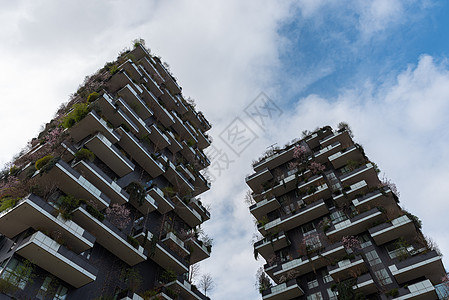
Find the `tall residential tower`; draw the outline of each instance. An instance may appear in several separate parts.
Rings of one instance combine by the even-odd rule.
[[[343,124],[337,132],[326,126],[282,149],[269,152],[253,165],[255,173],[247,177],[246,181],[252,190],[253,205],[249,207],[251,213],[258,221],[258,230],[264,237],[254,244],[255,257],[262,256],[266,261],[264,270],[275,283],[274,287],[264,273],[258,279],[263,300],[308,299],[438,299],[435,286],[440,283],[445,272],[438,249],[421,233],[421,221],[415,216],[400,207],[395,185],[378,177],[379,170],[375,163],[371,162],[360,145],[353,142],[348,125]]]
[[[124,51],[115,62],[110,63],[86,80],[67,105],[62,107],[54,118],[31,144],[1,175],[0,206],[0,299],[11,297],[34,299],[208,299],[191,282],[189,266],[210,257],[211,240],[199,226],[211,216],[197,196],[210,188],[208,181],[199,172],[210,164],[203,151],[211,142],[206,133],[212,127],[201,112],[197,112],[191,102],[184,99],[180,87],[165,65],[138,41],[132,51]]]

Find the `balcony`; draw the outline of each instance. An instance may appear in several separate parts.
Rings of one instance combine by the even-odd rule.
[[[183,147],[182,146],[176,138],[174,134],[171,131],[167,130],[166,132],[168,135],[170,142],[170,146],[169,144],[168,149],[174,154],[175,154],[181,150],[182,150]]]
[[[145,123],[137,113],[122,99],[124,98],[118,98],[117,102],[116,100],[116,105],[126,113],[126,115],[131,121],[138,128],[137,135],[141,138],[150,134],[151,134],[151,131]],[[116,127],[118,127],[122,126],[122,124],[120,124]],[[131,132],[133,132],[132,129]]]
[[[283,216],[265,224],[265,226],[259,226],[258,229],[261,234],[265,236],[268,233],[274,233],[277,231],[287,231],[294,228],[307,223],[315,219],[330,213],[326,205],[322,199],[305,207],[294,214],[291,214]]]
[[[369,233],[378,246],[388,242],[401,237],[412,239],[416,236],[416,229],[412,221],[405,215],[391,221],[390,223],[384,223],[370,229],[369,228]]]
[[[440,298],[437,294],[436,288],[432,284],[430,280],[426,279],[426,280],[418,282],[414,284],[411,284],[406,287],[398,289],[399,293],[399,297],[393,298],[396,300],[401,300],[410,299],[416,300],[439,299],[446,299],[447,295],[442,294]]]
[[[259,241],[254,244],[254,249],[267,260],[268,260],[269,256],[273,254],[274,252],[282,249],[290,245],[290,242],[288,238],[283,231],[282,231],[277,234],[271,237],[264,238],[264,239]]]
[[[155,117],[167,128],[174,124],[175,120],[172,116],[167,110],[151,92],[144,85],[143,87],[143,91],[142,96],[143,98],[149,105],[155,113]]]
[[[210,250],[205,246],[204,245],[202,241],[198,241],[196,238],[190,238],[185,241],[185,244],[189,246],[191,250],[190,255],[190,264],[194,264],[199,262],[210,257]]]
[[[64,281],[76,288],[79,288],[95,280],[98,270],[90,265],[78,255],[70,251],[41,232],[38,231],[23,240],[16,250],[17,253],[35,264],[45,270]]]
[[[331,192],[326,183],[323,184],[316,187],[316,191],[303,197],[302,200],[305,202],[316,201],[313,199],[326,199],[331,196]]]
[[[327,162],[329,157],[342,149],[342,146],[340,142],[336,142],[314,153],[315,161],[323,164]]]
[[[79,207],[73,211],[73,220],[79,224],[95,236],[97,242],[116,256],[129,265],[133,266],[147,259],[142,247],[135,248],[127,241],[127,237],[123,232],[119,231],[116,227],[106,220],[101,221],[92,216],[84,207]]]
[[[343,145],[351,145],[353,144],[352,140],[347,131],[342,131],[344,132],[337,132],[330,135],[324,138],[319,141],[321,147],[326,147],[338,141],[339,142]]]
[[[328,265],[330,260],[338,259],[345,255],[346,251],[340,242],[335,244],[331,245],[320,251],[320,254],[316,254],[310,257],[310,259],[305,257],[295,259],[283,263],[270,270],[264,269],[269,274],[271,273],[275,278],[279,279],[283,275],[287,274],[289,271],[293,271],[297,272],[299,276],[303,275]]]
[[[141,72],[137,66],[133,63],[131,59],[129,59],[125,62],[120,66],[119,65],[119,69],[123,68],[127,74],[129,74],[131,78],[139,82],[143,83],[145,82],[143,73]]]
[[[129,194],[98,167],[94,163],[87,161],[83,160],[74,164],[73,168],[85,176],[87,180],[97,187],[109,198],[110,198],[112,203],[116,203],[121,205],[127,202],[129,198]]]
[[[160,98],[163,102],[165,107],[166,107],[171,110],[176,110],[178,103],[177,99],[174,98],[169,91],[165,88],[163,89],[163,93]]]
[[[305,294],[299,285],[296,279],[292,279],[284,283],[274,286],[262,292],[262,300],[278,300],[291,299],[299,297]]]
[[[434,285],[440,282],[442,277],[445,275],[445,270],[442,263],[441,258],[435,251],[431,251],[424,254],[414,256],[389,266],[390,271],[397,281],[400,284],[417,278],[424,277],[430,280]]]
[[[290,148],[282,150],[270,156],[260,160],[260,161],[254,164],[253,163],[254,172],[258,172],[266,168],[270,169],[270,170],[291,160],[292,160],[294,147],[292,145]]]
[[[161,241],[163,243],[169,247],[171,249],[177,253],[182,257],[186,257],[186,256],[190,255],[190,251],[185,247],[185,243],[180,239],[172,232],[168,232],[165,236]]]
[[[202,204],[198,199],[192,198],[190,202],[193,208],[197,212],[201,215],[203,222],[209,220],[210,218],[210,213]]]
[[[280,178],[278,177],[279,182],[276,182],[274,186],[271,188],[267,189],[260,193],[253,196],[255,201],[259,201],[268,197],[277,196],[281,196],[284,194],[297,188],[298,176],[299,175],[295,172],[291,171],[286,175],[289,175],[285,178]],[[308,169],[307,171],[302,174],[306,174],[310,172]],[[262,185],[263,189],[267,188]],[[304,184],[306,185],[310,183],[311,182]]]
[[[246,184],[256,193],[260,193],[262,190],[262,184],[272,179],[274,177],[273,176],[269,169],[265,168],[260,171],[246,177]]]
[[[199,149],[203,149],[209,147],[211,145],[211,141],[210,141],[208,136],[207,136],[199,130],[197,130],[198,142],[198,147]]]
[[[134,170],[135,166],[130,160],[126,157],[104,136],[100,133],[99,133],[85,142],[85,146],[89,149],[101,160],[115,173],[120,177],[122,177],[128,174]]]
[[[166,197],[162,191],[157,187],[154,187],[147,191],[147,194],[157,201],[157,210],[162,214],[164,214],[174,209],[175,205],[170,199]]]
[[[175,80],[172,76],[165,68],[162,64],[159,59],[152,58],[151,60],[154,64],[157,70],[162,76],[165,81],[165,85],[168,87],[172,94],[176,94],[181,93],[181,89]]]
[[[145,299],[135,293],[130,290],[125,290],[118,294],[119,295],[115,298],[117,299],[122,300],[143,300]],[[169,299],[171,298],[166,298]]]
[[[265,199],[249,207],[250,211],[257,220],[259,220],[270,212],[275,210],[281,207],[281,206],[278,200],[274,197],[270,199]]]
[[[155,84],[157,88],[154,89],[156,94],[158,90],[160,90],[162,95],[162,92],[159,87],[159,84],[164,83],[165,81],[158,71],[154,66],[155,63],[152,57],[142,57],[139,61],[147,73],[150,74],[150,78],[148,79],[152,78],[151,74],[152,75],[158,77],[158,79],[159,77],[161,82],[157,83],[157,81],[153,80],[151,81],[149,80],[149,83]],[[158,96],[160,96],[161,95],[156,95]]]
[[[353,287],[353,289],[360,293],[364,293],[362,294],[367,295],[377,292],[377,288],[375,283],[370,274],[366,273],[362,275],[357,277],[357,279],[356,283]]]
[[[377,176],[377,173],[372,163],[369,163],[351,172],[345,174],[340,177],[340,182],[341,180],[342,185],[351,185],[356,183],[363,179],[367,184],[370,187],[376,187],[380,185],[381,183]]]
[[[378,190],[361,197],[353,200],[352,202],[358,211],[369,209],[371,207],[375,207],[380,206],[386,209],[396,209],[396,202],[393,197],[390,189],[386,188],[382,188]]]
[[[153,92],[153,93],[156,97],[160,97],[163,93],[158,84],[146,70],[143,65],[139,65],[138,67],[141,73],[145,76],[144,80],[145,82],[144,84],[146,85],[147,89]]]
[[[81,199],[94,201],[100,211],[109,206],[111,200],[100,190],[66,163],[60,159],[48,173],[38,173],[43,176],[37,177],[40,184],[51,187],[57,186],[61,190],[68,195],[72,195],[77,198]]]
[[[172,199],[176,206],[175,207],[175,211],[178,216],[186,222],[189,226],[193,228],[202,223],[202,219],[199,213],[198,213],[187,204],[183,201],[177,196],[174,196]]]
[[[108,120],[114,127],[118,127],[124,124],[135,134],[138,134],[139,129],[123,110],[117,106],[110,96],[105,92],[98,100],[96,100],[100,108],[102,113],[106,116]]]
[[[168,137],[154,124],[150,125],[151,131],[150,137],[151,141],[155,144],[158,149],[163,149],[169,146],[171,143]]]
[[[129,83],[120,90],[118,92],[119,97],[125,100],[126,103],[137,113],[139,117],[145,120],[151,117],[153,113],[143,100],[140,97],[133,87]],[[135,86],[140,94],[144,93],[142,89],[136,85]]]
[[[176,253],[172,250],[166,245],[160,241],[157,241],[157,238],[150,232],[146,230],[146,233],[140,233],[134,237],[142,244],[146,246],[145,247],[150,253],[149,257],[156,263],[165,269],[169,269],[174,270],[178,274],[182,274],[188,272],[189,266],[185,259]]]
[[[211,185],[207,180],[201,173],[197,172],[195,175],[197,176],[195,180],[195,189],[192,194],[193,197],[195,197],[206,191],[210,189]]]
[[[180,168],[176,167],[175,166],[172,162],[168,160],[165,156],[161,155],[159,158],[166,166],[166,170],[164,174],[164,177],[172,184],[181,188],[183,191],[192,192],[195,190],[194,186],[190,183],[178,169],[180,170]]]
[[[117,73],[113,75],[107,83],[108,91],[110,91],[115,94],[118,90],[123,88],[124,86],[128,85],[134,90],[138,91],[139,95],[142,92],[140,87],[122,70]]]
[[[343,192],[338,195],[334,196],[333,195],[333,200],[340,206],[346,205],[345,204],[349,201],[350,201],[355,198],[356,195],[360,195],[365,193],[367,192],[369,187],[368,186],[365,180],[362,180],[358,182],[349,186],[347,186],[343,188]]]
[[[185,113],[177,111],[181,114],[184,115],[186,119],[190,121],[197,128],[198,128],[204,132],[210,129],[211,127],[209,123],[204,117],[201,113],[196,112],[194,108],[193,109],[190,105],[186,105],[188,106],[185,106],[187,110]],[[179,99],[178,97],[178,101],[182,101]]]
[[[190,147],[186,141],[187,140],[183,140],[181,143],[182,146],[181,153],[183,156],[189,163],[194,164],[196,160],[196,152],[191,145]]]
[[[196,155],[197,160],[198,158],[199,166],[196,167],[200,170],[201,170],[207,167],[211,164],[210,160],[209,160],[202,150],[198,149],[196,149],[197,157]]]
[[[86,137],[97,132],[101,132],[105,136],[114,144],[118,142],[120,138],[112,129],[108,127],[107,122],[99,117],[95,111],[90,111],[84,118],[78,122],[72,127],[70,131],[70,135],[75,142],[79,142]]]
[[[335,280],[333,281],[339,282],[352,276],[353,277],[358,275],[356,274],[364,273],[368,271],[367,266],[364,261],[362,257],[357,257],[351,260],[345,259],[340,261],[334,266],[328,266],[329,275]]]
[[[178,94],[174,96],[177,100],[177,105],[176,109],[175,109],[178,114],[183,115],[187,113],[188,111],[188,109],[186,105],[185,106],[186,101],[183,98],[181,94]]]
[[[316,132],[305,138],[305,140],[310,149],[313,149],[319,146],[320,144],[320,135]]]
[[[326,234],[329,238],[333,238],[340,239],[344,236],[351,235],[356,235],[366,230],[371,227],[373,223],[381,221],[385,221],[385,216],[376,208],[360,214],[348,220],[343,221],[333,225],[330,229]]]
[[[21,200],[12,208],[5,211],[0,214],[0,233],[11,239],[31,227],[36,230],[41,228],[51,232],[57,231],[61,233],[64,240],[77,254],[93,247],[95,241],[95,237],[71,220],[64,220],[61,216],[54,217],[57,213],[55,209],[36,195],[31,194]]]
[[[188,141],[192,141],[193,143],[197,144],[198,142],[196,134],[189,129],[175,111],[171,111],[175,121],[173,127],[179,135],[183,137],[184,139]]]
[[[342,150],[328,157],[329,160],[335,169],[338,169],[346,165],[348,161],[364,161],[364,157],[361,151],[355,146],[351,146],[351,147]]]
[[[157,203],[151,196],[147,194],[143,200],[143,202],[141,203],[132,198],[130,199],[130,203],[140,212],[144,215],[145,215],[156,210],[158,208],[158,204]]]
[[[121,136],[121,140],[118,144],[132,157],[140,166],[154,178],[164,173],[164,166],[158,161],[154,159],[151,154],[141,142],[131,133],[127,132],[121,127],[117,129],[117,130]]]
[[[179,295],[180,299],[191,300],[203,300],[208,299],[200,292],[197,289],[184,279],[180,277],[178,277],[178,279],[165,285],[166,288],[174,290],[179,291]]]

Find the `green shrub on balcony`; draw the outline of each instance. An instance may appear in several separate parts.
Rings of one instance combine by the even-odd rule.
[[[104,214],[97,210],[97,209],[90,205],[87,205],[86,207],[86,211],[94,217],[100,221],[103,221],[105,218]]]
[[[131,182],[125,189],[130,195],[130,199],[137,201],[138,204],[141,205],[144,203],[146,194],[144,186],[138,182]]]
[[[75,153],[75,159],[76,161],[80,161],[84,159],[91,161],[91,162],[94,161],[95,157],[95,154],[91,151],[85,148],[83,148],[81,149]]]
[[[87,103],[91,103],[100,97],[100,94],[96,92],[92,92],[92,93],[88,95],[87,99]]]
[[[72,211],[78,207],[79,207],[80,203],[80,199],[76,199],[75,197],[71,195],[66,195],[68,196],[62,196],[58,199],[57,204],[59,213],[61,213],[62,217],[67,220],[70,220],[72,217]]]
[[[19,200],[20,198],[5,197],[5,198],[0,199],[0,212],[2,212],[10,208],[15,206]]]
[[[36,170],[39,170],[44,166],[52,159],[53,159],[53,156],[51,155],[47,155],[36,161],[35,166]]]
[[[135,238],[130,235],[127,236],[127,240],[134,248],[138,249],[139,245],[139,243]]]
[[[73,105],[71,112],[66,115],[63,119],[62,123],[60,124],[65,128],[70,128],[85,117],[90,111],[91,109],[87,103],[78,103]]]
[[[163,283],[168,283],[173,281],[177,279],[177,276],[176,272],[170,269],[163,271],[160,277],[160,281]]]

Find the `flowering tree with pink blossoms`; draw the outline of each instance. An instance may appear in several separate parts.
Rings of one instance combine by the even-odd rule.
[[[353,250],[351,251],[359,250],[361,249],[361,245],[359,240],[356,237],[352,236],[343,236],[342,238],[342,242],[345,249],[348,250]]]
[[[296,168],[299,164],[306,164],[308,160],[309,152],[306,147],[302,146],[303,145],[299,145],[293,148],[293,158],[294,158],[298,161],[292,162],[291,161],[288,165],[288,168],[291,170]]]
[[[111,223],[120,229],[123,229],[127,227],[131,220],[129,214],[130,216],[130,210],[125,207],[124,205],[120,205],[116,203],[111,206],[113,207],[108,207],[106,210],[106,214]]]
[[[320,173],[324,171],[326,169],[325,166],[320,163],[316,162],[312,162],[308,167],[311,172],[315,175]]]

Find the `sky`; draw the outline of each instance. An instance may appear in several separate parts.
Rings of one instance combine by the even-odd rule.
[[[0,165],[5,165],[52,118],[58,107],[74,93],[86,77],[113,59],[136,38],[143,38],[153,54],[162,56],[182,87],[184,95],[194,98],[197,106],[212,123],[213,146],[206,152],[213,161],[208,173],[213,182],[211,190],[202,195],[202,201],[211,205],[212,218],[202,226],[214,240],[211,258],[201,263],[201,271],[212,275],[216,287],[208,294],[214,299],[261,299],[254,286],[256,269],[264,262],[254,260],[251,241],[255,232],[254,222],[244,201],[247,188],[244,178],[251,173],[251,162],[259,157],[270,145],[281,146],[301,135],[302,131],[329,125],[335,127],[341,120],[349,123],[358,143],[363,145],[366,153],[398,187],[402,206],[421,218],[425,235],[431,236],[441,248],[445,265],[449,265],[449,235],[445,221],[449,207],[449,171],[447,164],[449,157],[449,37],[449,2],[440,0],[365,0],[299,0],[295,1],[241,0],[95,1],[64,1],[46,0],[14,1],[0,0],[0,60],[2,67],[0,74]],[[266,112],[261,110],[262,103],[268,103]],[[244,132],[237,139],[231,132]]]

